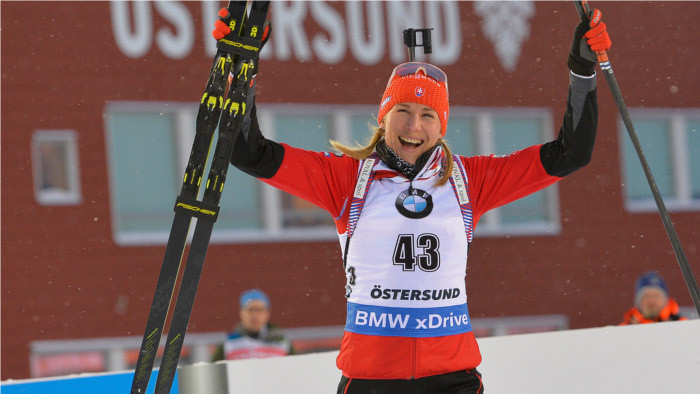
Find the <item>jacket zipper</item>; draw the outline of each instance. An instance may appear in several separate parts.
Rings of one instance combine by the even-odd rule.
[[[410,377],[411,379],[415,379],[417,366],[417,338],[413,337],[411,339],[411,349],[410,353],[411,369]]]

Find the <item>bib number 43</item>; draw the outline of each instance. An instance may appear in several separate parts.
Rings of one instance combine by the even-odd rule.
[[[425,233],[415,237],[414,234],[400,234],[397,239],[394,252],[393,260],[393,264],[402,266],[402,271],[415,271],[416,266],[423,271],[430,272],[435,271],[440,267],[439,239],[435,234]]]

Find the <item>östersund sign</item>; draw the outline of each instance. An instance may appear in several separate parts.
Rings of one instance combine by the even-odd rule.
[[[455,63],[461,56],[462,33],[459,4],[455,1],[400,2],[369,2],[349,1],[336,8],[323,1],[303,1],[287,2],[273,1],[271,13],[274,25],[271,40],[261,54],[262,59],[316,61],[328,64],[336,64],[351,56],[361,64],[370,65],[380,63],[387,52],[392,63],[405,62],[406,54],[402,33],[404,29],[411,27],[434,27],[432,34],[433,53],[430,60],[436,64],[447,65]],[[207,1],[200,2],[201,16],[195,17],[183,3],[178,1],[112,1],[110,5],[112,30],[116,44],[124,55],[133,58],[140,58],[146,55],[154,46],[168,58],[181,59],[191,55],[194,47],[196,29],[200,29],[207,57],[214,56],[215,42],[209,35],[222,3]],[[306,26],[312,22],[322,29],[310,36]],[[155,17],[167,20],[168,25],[155,28]],[[421,60],[422,54],[417,54],[417,58]]]

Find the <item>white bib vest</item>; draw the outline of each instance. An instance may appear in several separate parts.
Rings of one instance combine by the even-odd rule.
[[[472,213],[465,173],[460,160],[455,156],[453,173],[448,184],[436,188],[442,152],[439,147],[421,173],[411,182],[402,176],[374,179],[377,171],[390,169],[375,156],[361,161],[358,171],[358,178],[350,208],[347,231],[339,236],[343,250],[347,283],[348,312],[345,330],[355,333],[384,336],[429,337],[459,334],[471,331],[466,301],[465,281],[468,247],[473,235]]]

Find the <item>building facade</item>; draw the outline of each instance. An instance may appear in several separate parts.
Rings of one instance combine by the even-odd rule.
[[[29,377],[29,342],[36,340],[142,335],[167,239],[172,211],[191,144],[196,113],[216,45],[209,33],[222,2],[2,2],[2,379]],[[568,79],[566,60],[578,15],[570,2],[272,2],[273,33],[261,59],[257,96],[261,129],[269,138],[314,150],[329,151],[329,138],[349,143],[366,139],[392,66],[408,60],[401,33],[409,27],[432,27],[433,55],[417,57],[439,65],[448,73],[451,107],[447,138],[456,154],[504,154],[555,138],[565,108]],[[603,75],[598,72],[599,130],[592,163],[553,187],[490,213],[481,219],[470,252],[467,287],[472,318],[567,313],[572,329],[617,324],[632,301],[635,276],[648,269],[660,270],[681,305],[693,305],[645,179]],[[274,322],[286,327],[343,325],[345,317],[344,271],[332,219],[323,211],[231,169],[189,328],[190,332],[226,331],[237,321],[237,295],[246,288],[260,287],[271,296]],[[610,55],[618,82],[692,268],[698,273],[700,205],[700,81],[695,71],[700,55],[696,41],[700,8],[685,2],[600,2],[613,43]]]

